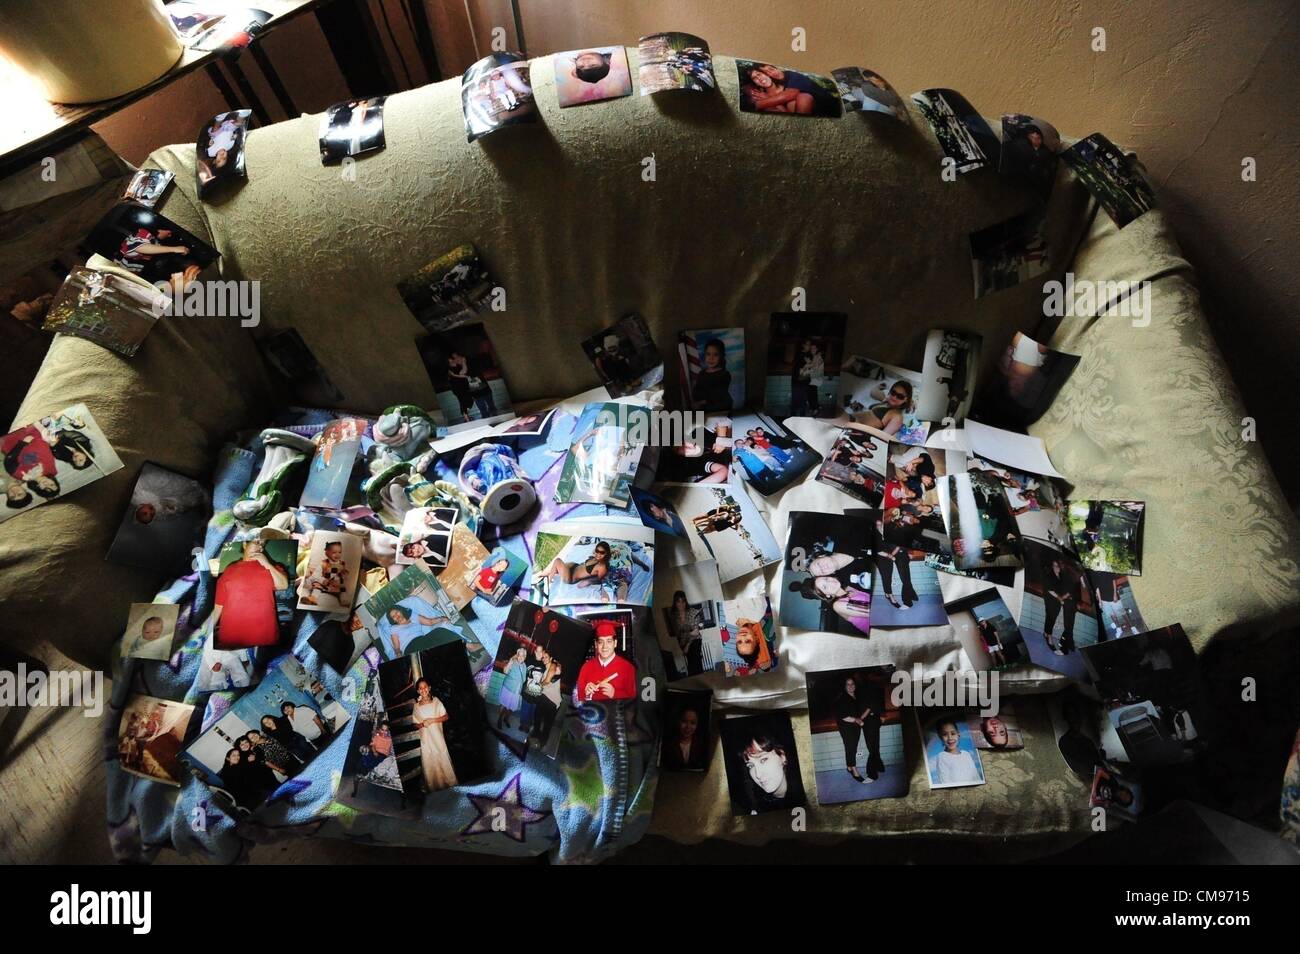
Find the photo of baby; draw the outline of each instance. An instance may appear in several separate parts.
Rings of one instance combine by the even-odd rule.
[[[306,568],[298,592],[297,609],[346,614],[350,612],[360,573],[360,566],[363,547],[362,538],[353,534],[315,530],[313,534]]]
[[[626,52],[622,46],[592,48],[555,54],[554,61],[557,100],[561,108],[628,96],[632,94],[632,84]]]
[[[171,647],[175,636],[179,610],[179,605],[164,603],[133,603],[130,607],[127,624],[121,644],[121,658],[137,658],[158,661],[167,661],[171,655]]]

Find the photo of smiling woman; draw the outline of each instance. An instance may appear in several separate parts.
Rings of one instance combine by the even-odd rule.
[[[748,815],[805,806],[806,800],[789,713],[781,711],[722,720],[720,728],[733,815]]]

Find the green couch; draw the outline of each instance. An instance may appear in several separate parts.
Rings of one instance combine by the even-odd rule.
[[[870,113],[830,120],[740,113],[733,60],[717,57],[718,94],[635,97],[561,110],[556,102],[550,57],[532,67],[541,121],[466,144],[456,80],[389,97],[385,110],[386,150],[356,160],[354,181],[319,162],[317,115],[254,130],[247,140],[247,182],[204,204],[195,198],[193,146],[160,148],[146,164],[175,171],[177,182],[159,211],[219,248],[221,277],[261,281],[261,326],[244,330],[236,319],[182,318],[161,321],[137,356],[127,360],[75,337],[57,338],[17,417],[19,423],[84,400],[127,466],[89,488],[0,525],[0,634],[10,648],[33,649],[45,641],[88,666],[102,663],[132,602],[151,599],[159,579],[103,560],[141,462],[151,460],[188,473],[208,473],[223,442],[239,429],[261,427],[277,394],[253,337],[296,327],[354,410],[373,412],[396,402],[434,406],[434,394],[411,340],[422,332],[394,289],[396,281],[456,244],[472,240],[507,293],[508,310],[486,320],[516,402],[573,395],[598,383],[577,342],[629,309],[645,314],[666,355],[679,329],[737,324],[747,329],[749,397],[761,398],[767,316],[789,307],[793,288],[807,289],[808,310],[849,313],[848,351],[919,368],[926,331],[940,326],[983,334],[985,371],[1015,330],[1044,335],[1083,359],[1048,415],[1033,428],[1081,495],[1147,500],[1144,574],[1132,582],[1135,597],[1152,626],[1181,621],[1198,650],[1215,655],[1215,689],[1230,702],[1240,674],[1254,675],[1268,698],[1254,711],[1229,717],[1248,737],[1222,771],[1258,782],[1240,811],[1259,810],[1272,758],[1272,732],[1293,733],[1297,695],[1283,680],[1293,673],[1300,571],[1296,527],[1258,445],[1241,440],[1243,409],[1200,310],[1191,272],[1158,210],[1119,232],[1072,175],[1062,169],[1048,207],[1052,278],[1070,267],[1080,281],[1151,280],[1153,319],[1147,328],[1111,314],[1087,314],[1044,325],[1038,280],[974,300],[967,235],[1031,208],[1032,195],[990,171],[943,180],[938,145],[916,112],[908,124]],[[802,840],[929,833],[1028,854],[1087,833],[1086,787],[1067,770],[1039,699],[1022,703],[1026,750],[986,758],[987,786],[931,794],[909,729],[910,797],[811,810]],[[686,844],[710,837],[755,844],[791,837],[788,818],[731,818],[719,754],[708,776],[660,780],[652,833]],[[770,683],[727,692],[724,702],[800,707],[802,670],[816,634],[787,635],[784,652],[798,661]],[[871,662],[902,655],[941,658],[949,630],[873,633]],[[1056,689],[1061,678],[1032,669],[1012,680],[1013,692]],[[767,503],[780,539],[785,513],[779,498]],[[644,180],[645,158],[654,157],[655,179]]]

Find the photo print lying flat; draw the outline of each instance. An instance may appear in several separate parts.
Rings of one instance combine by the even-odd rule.
[[[632,92],[632,83],[626,51],[622,46],[595,47],[554,54],[556,97],[561,108],[629,96]]]
[[[879,507],[883,496],[888,454],[888,441],[857,427],[848,427],[840,431],[816,476],[816,480],[827,484],[871,507]]]
[[[903,121],[906,117],[906,108],[901,98],[891,85],[881,76],[873,71],[857,67],[847,67],[832,70],[831,75],[838,87],[844,111],[879,112]]]
[[[839,380],[843,351],[846,315],[838,313],[773,313],[770,319],[764,410],[778,420],[788,416],[826,417],[835,415],[839,399]]]
[[[175,178],[174,173],[162,170],[144,168],[136,170],[121,198],[129,202],[133,202],[152,209],[161,198]]]
[[[165,662],[170,658],[172,644],[175,637],[179,608],[178,604],[160,603],[131,603],[121,646],[121,658],[137,658]]]
[[[660,489],[664,497],[675,506],[687,529],[688,541],[680,541],[670,538],[666,541],[670,562],[681,563],[708,560],[716,561],[721,582],[726,583],[781,559],[781,550],[766,522],[741,485],[735,482],[728,484],[662,484]]]
[[[1070,500],[1066,509],[1071,538],[1082,565],[1089,570],[1140,577],[1145,502],[1134,501]]]
[[[368,436],[370,424],[365,418],[338,418],[328,423],[315,439],[316,449],[307,470],[307,476],[299,506],[326,510],[338,510],[342,507],[350,488],[350,480],[361,446],[362,439]]]
[[[642,453],[643,445],[632,445],[627,439],[628,427],[635,422],[634,417],[648,419],[650,412],[641,406],[608,403],[591,403],[586,405],[574,426],[572,440],[557,481],[554,498],[557,503],[599,503],[626,509],[631,501],[631,487]]]
[[[1028,473],[993,463],[972,454],[968,459],[968,472],[978,471],[1001,485],[1020,536],[1049,544],[1060,549],[1068,550],[1072,549],[1065,517],[1065,501],[1058,491],[1052,478]]]
[[[974,283],[974,297],[977,299],[989,293],[1010,288],[1050,271],[1045,215],[1042,210],[1035,210],[971,233],[969,237]]]
[[[984,716],[977,711],[969,714],[967,720],[967,728],[977,749],[989,751],[1018,751],[1024,748],[1023,736],[1019,727],[1014,705],[1009,699],[1002,702],[996,715]]]
[[[1094,133],[1063,152],[1062,158],[1095,197],[1114,221],[1118,228],[1122,228],[1156,205],[1155,195],[1144,174],[1135,161],[1112,143],[1102,134]]]
[[[967,449],[973,454],[991,461],[1032,474],[1064,479],[1053,465],[1041,438],[996,427],[971,419],[966,422],[963,429]]]
[[[995,587],[945,604],[945,609],[962,645],[977,671],[1006,670],[1029,660],[1029,654],[1018,624]]]
[[[743,328],[723,328],[679,332],[678,339],[679,368],[684,408],[710,413],[727,413],[744,406],[746,397],[745,380],[745,341]]]
[[[927,556],[941,551],[942,540],[936,538],[932,522],[922,527],[914,516],[900,517],[901,507],[895,509],[886,522],[886,511],[881,511],[876,526],[876,571],[873,582],[872,607],[872,622],[874,626],[921,626],[944,625],[948,623],[936,569],[927,562]],[[920,548],[923,541],[929,549]]]
[[[1098,627],[1094,594],[1087,582],[1084,568],[1071,554],[1032,540],[1024,540],[1025,578],[1019,625],[1032,663],[1083,682],[1086,676],[1079,648],[1098,643]]]
[[[821,456],[801,439],[762,412],[736,414],[730,420],[732,447],[732,469],[739,478],[766,496],[779,492],[799,479],[822,460]],[[726,428],[722,419],[708,418],[705,422],[714,427],[715,433],[721,436]]]
[[[325,619],[308,638],[308,643],[316,652],[320,660],[341,676],[345,676],[366,649],[370,647],[373,640],[372,634],[367,630],[356,610],[371,598],[369,590],[363,585],[358,585],[354,598],[356,607],[345,619],[334,616]]]
[[[711,726],[712,691],[707,689],[694,690],[670,688],[664,691],[662,699],[663,740],[660,756],[660,767],[666,771],[685,772],[707,772],[711,761],[713,744]]]
[[[464,581],[476,594],[494,605],[501,606],[509,603],[528,570],[529,564],[524,558],[503,546],[497,546],[491,551]]]
[[[982,342],[981,336],[973,333],[933,329],[927,335],[923,365],[915,398],[915,413],[920,420],[931,422],[934,427],[960,425],[968,414],[976,393],[977,375]]]
[[[395,562],[400,565],[409,565],[421,563],[436,572],[447,565],[451,554],[454,530],[460,511],[454,507],[419,507],[406,512],[398,538]]]
[[[928,781],[932,790],[985,784],[985,775],[978,749],[973,740],[965,717],[953,711],[935,713],[931,710],[915,710],[922,741]]]
[[[215,648],[225,651],[276,645],[280,639],[280,623],[290,621],[297,599],[296,584],[297,542],[291,539],[252,539],[231,541],[221,546],[216,563],[217,577],[212,618]]]
[[[687,534],[683,521],[671,503],[653,492],[633,486],[630,490],[632,502],[644,525],[656,531],[679,537],[686,538]]]
[[[189,572],[192,560],[192,548],[201,545],[211,506],[207,491],[199,481],[146,461],[141,467],[127,508],[106,558],[110,562],[154,570],[167,575]]]
[[[722,634],[724,671],[727,677],[748,677],[774,671],[779,665],[778,651],[775,642],[775,616],[766,594],[741,596],[735,599],[722,601]]]
[[[383,113],[386,96],[365,99],[350,100],[329,107],[322,116],[319,137],[319,144],[323,165],[341,164],[342,159],[385,148]]]
[[[830,117],[838,117],[843,114],[837,82],[827,77],[760,62],[737,59],[736,63],[741,112]]]
[[[261,681],[234,701],[228,710],[184,751],[180,759],[194,776],[209,786],[220,801],[239,816],[246,816],[263,804],[282,783],[297,776],[345,728],[351,716],[292,655],[284,655],[272,662]]]
[[[297,609],[331,613],[345,619],[350,614],[361,571],[363,537],[351,533],[315,530],[312,535],[310,550],[298,593]]]
[[[78,336],[128,357],[135,355],[160,318],[173,307],[173,298],[143,280],[104,269],[77,267],[71,270],[55,294],[40,325],[42,331]]]
[[[651,609],[643,607],[609,608],[595,610],[576,610],[574,616],[591,626],[593,631],[584,661],[578,671],[573,700],[578,705],[590,702],[636,699],[639,691],[636,661],[636,640]]]
[[[195,685],[197,692],[233,691],[251,685],[254,671],[255,650],[249,649],[230,651],[219,650],[214,647],[212,634],[209,629],[204,636],[204,646]]]
[[[245,163],[245,141],[252,112],[248,109],[219,113],[209,121],[199,133],[196,146],[196,178],[198,194],[201,199],[209,198],[223,183],[247,178]]]
[[[663,380],[663,363],[645,319],[641,315],[629,314],[621,318],[612,325],[583,341],[582,348],[611,396],[622,397],[655,386]]]
[[[4,473],[0,477],[5,497],[4,506],[0,508],[0,523],[32,508],[61,497],[120,469],[124,466],[84,403],[75,404],[54,415],[41,418],[0,438],[0,452],[3,456]]]
[[[955,171],[960,174],[991,166],[995,168],[999,165],[1000,147],[998,139],[978,112],[961,94],[949,89],[930,89],[912,94],[912,98],[925,118],[946,156],[955,162]]]
[[[784,626],[805,630],[863,636],[870,633],[872,584],[875,559],[872,553],[872,526],[870,518],[838,514],[791,510],[780,587],[781,622]]]
[[[461,96],[467,139],[469,143],[507,126],[536,122],[538,114],[530,81],[530,68],[528,60],[519,53],[491,53],[471,65],[462,75]]]
[[[492,770],[486,744],[484,703],[471,674],[464,644],[456,640],[381,663],[376,676],[394,744],[393,750],[404,792],[411,798],[419,798],[443,790],[481,780]]]
[[[174,290],[184,289],[205,268],[219,257],[219,253],[205,242],[151,209],[141,205],[121,203],[114,206],[92,230],[86,241],[87,248],[140,277],[151,284],[169,283]]]
[[[492,659],[445,589],[423,566],[409,566],[358,608],[358,616],[387,659],[456,641],[464,643],[472,672],[478,672]]]
[[[691,430],[683,443],[664,448],[659,459],[658,480],[673,483],[727,483],[731,478],[734,439],[732,435],[732,423],[730,417],[715,417],[712,422],[706,417],[704,424]]]
[[[569,520],[543,523],[535,540],[531,597],[543,605],[610,604],[637,606],[651,606],[655,555],[654,532],[648,528],[627,522]]]
[[[489,310],[493,291],[497,283],[483,263],[475,247],[469,243],[460,245],[437,257],[411,275],[398,282],[397,287],[402,300],[422,326],[431,333],[441,332],[473,320]]]
[[[1096,595],[1099,617],[1106,639],[1116,639],[1145,632],[1151,629],[1144,620],[1133,595],[1131,585],[1127,576],[1108,572],[1090,570],[1087,575]]]
[[[685,90],[704,92],[714,89],[716,84],[710,50],[706,41],[692,34],[677,32],[665,32],[641,37],[638,44],[639,80],[642,96],[666,91]]]
[[[806,678],[812,751],[818,803],[822,805],[851,803],[886,797],[906,796],[911,782],[906,763],[901,709],[892,703],[894,665],[881,666],[808,672]]]
[[[489,422],[504,418],[512,411],[510,396],[495,351],[485,328],[481,323],[462,325],[450,331],[430,334],[416,340],[421,359],[435,389],[439,408],[449,426],[470,421]]]
[[[367,682],[354,718],[352,731],[339,782],[334,795],[335,801],[359,811],[409,820],[418,819],[423,798],[419,795],[411,796],[404,791],[396,754],[393,730],[384,707],[378,679],[372,677]]]
[[[1059,692],[1048,694],[1046,701],[1059,751],[1072,772],[1086,783],[1095,777],[1096,768],[1111,761],[1113,757],[1123,755],[1122,746],[1116,738],[1113,743],[1113,751],[1109,752],[1103,748],[1101,726],[1105,720],[1096,701],[1084,695],[1077,687],[1070,685]]]
[[[1006,114],[1001,117],[1002,135],[999,169],[1000,174],[1024,180],[1044,200],[1049,196],[1053,186],[1062,146],[1061,138],[1053,125],[1045,121],[1025,114]]]
[[[1112,769],[1102,766],[1097,766],[1090,792],[1089,807],[1103,809],[1109,817],[1114,816],[1126,821],[1133,821],[1141,814],[1145,807],[1144,787],[1133,779],[1119,774]]]
[[[940,494],[940,484],[945,481],[957,458],[964,464],[964,455],[952,451],[953,461],[949,462],[949,452],[939,448],[911,447],[892,442],[889,446],[885,489],[882,504],[885,539],[892,543],[928,553],[952,555],[952,545],[944,519]]]
[[[130,695],[122,709],[118,730],[117,764],[120,769],[132,775],[169,785],[179,786],[186,773],[180,760],[186,734],[194,712],[194,706],[141,694]]]
[[[434,572],[452,604],[458,610],[464,610],[471,602],[476,594],[470,582],[471,574],[482,565],[489,555],[489,551],[466,522],[461,520],[453,528],[448,561],[445,567]]]
[[[758,714],[725,718],[720,721],[721,743],[733,815],[752,815],[772,811],[787,811],[807,804],[801,775],[794,733],[789,712],[780,710]]]
[[[1021,538],[1001,483],[981,470],[943,477],[939,486],[939,500],[956,567],[962,570],[1016,567],[1023,566]]]
[[[1084,647],[1083,655],[1089,675],[1102,699],[1108,721],[1130,762],[1141,768],[1190,762],[1204,749],[1205,711],[1196,655],[1181,625],[1174,625],[1139,635]]]
[[[673,681],[700,674],[724,669],[724,647],[722,639],[722,608],[723,596],[716,562],[709,560],[684,565],[664,567],[654,602],[654,618],[660,650],[668,680]]]
[[[920,373],[876,362],[854,354],[843,363],[838,396],[849,422],[856,423],[883,438],[905,444],[923,444],[928,437],[930,424],[922,419],[917,412],[922,392],[922,377]]]

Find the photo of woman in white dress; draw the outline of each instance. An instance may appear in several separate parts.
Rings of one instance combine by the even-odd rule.
[[[450,717],[442,701],[432,694],[429,681],[422,678],[415,683],[417,696],[412,713],[414,724],[419,731],[422,775],[426,790],[432,792],[452,787],[458,784],[444,735],[443,725]]]

